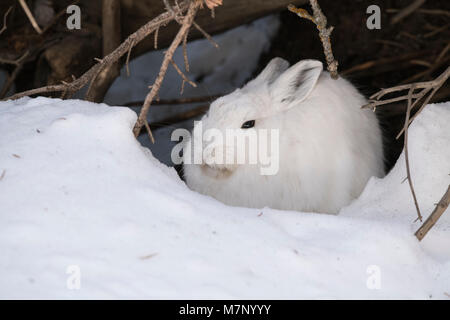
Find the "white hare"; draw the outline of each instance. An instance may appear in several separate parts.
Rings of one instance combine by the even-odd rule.
[[[303,60],[290,67],[287,61],[275,57],[258,76],[243,87],[213,102],[207,114],[194,126],[194,132],[201,124],[203,132],[213,128],[224,134],[227,129],[244,132],[254,131],[259,139],[263,128],[269,130],[276,129],[279,133],[278,151],[273,147],[272,153],[279,151],[279,168],[277,173],[272,175],[262,175],[259,166],[252,163],[222,163],[211,160],[219,153],[226,153],[241,147],[238,143],[229,147],[228,141],[213,142],[203,137],[198,142],[202,142],[201,163],[191,164],[194,138],[190,139],[185,147],[184,162],[184,178],[190,188],[203,194],[209,195],[229,205],[261,208],[266,206],[277,209],[327,213],[336,213],[360,194],[371,176],[381,177],[384,173],[384,163],[381,131],[375,113],[360,108],[367,101],[346,79],[333,80],[323,67],[321,62],[314,60]]]

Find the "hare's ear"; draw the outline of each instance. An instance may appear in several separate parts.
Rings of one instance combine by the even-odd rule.
[[[270,85],[272,83],[286,70],[288,69],[289,65],[289,63],[285,60],[281,58],[277,57],[272,59],[264,69],[254,80],[250,81],[247,85],[250,85],[266,83]]]
[[[278,78],[270,87],[270,92],[275,102],[287,102],[296,101],[300,102],[306,99],[314,88],[318,80],[320,75],[323,70],[323,66],[321,62],[316,60],[302,60],[291,67],[282,74]]]

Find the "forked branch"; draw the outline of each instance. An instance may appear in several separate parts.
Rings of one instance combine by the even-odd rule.
[[[99,59],[97,64],[93,66],[80,77],[70,82],[63,82],[62,84],[46,86],[21,92],[8,97],[7,99],[16,99],[27,96],[46,93],[57,92],[65,93],[65,97],[69,97],[89,83],[93,79],[97,76],[100,71],[110,66],[119,60],[123,56],[127,54],[131,48],[135,46],[150,34],[156,31],[159,27],[164,26],[175,19],[174,14],[170,12],[164,12],[140,28],[132,34],[113,51],[102,59]],[[187,0],[179,4],[180,11],[185,11],[188,7],[191,1]]]
[[[371,108],[375,111],[377,107],[385,105],[394,102],[408,99],[408,95],[404,95],[394,98],[384,100],[380,100],[387,94],[409,90],[414,87],[414,89],[411,96],[414,101],[412,102],[411,109],[412,110],[418,105],[422,98],[426,97],[421,104],[417,112],[409,120],[407,125],[411,124],[418,115],[425,107],[434,95],[442,86],[450,76],[450,65],[441,75],[432,81],[411,83],[381,90],[371,96],[368,104],[361,107],[364,108]],[[397,136],[397,140],[405,130],[404,127]],[[420,92],[415,93],[416,89]]]
[[[183,47],[186,69],[188,70],[189,66],[187,62],[186,48],[187,36],[190,29],[193,26],[201,32],[215,47],[217,45],[208,34],[195,23],[194,19],[197,12],[203,5],[203,0],[186,0],[171,7],[167,1],[163,0],[167,7],[167,11],[150,21],[132,34],[113,51],[102,58],[104,59],[97,59],[98,63],[92,67],[80,77],[70,82],[62,82],[62,84],[47,86],[26,91],[12,95],[9,99],[17,99],[26,96],[54,92],[61,92],[63,98],[69,98],[76,92],[90,83],[90,89],[99,75],[113,65],[124,55],[128,56],[126,60],[128,62],[131,49],[146,37],[155,31],[155,48],[157,41],[157,36],[159,28],[166,25],[175,19],[180,25],[180,29],[165,53],[164,58],[159,73],[148,94],[145,100],[137,121],[133,130],[135,136],[138,136],[143,126],[145,126],[152,141],[153,139],[147,119],[148,110],[153,101],[157,96],[169,64],[172,64],[182,79],[182,85],[187,82],[193,86],[197,85],[189,79],[173,61],[173,55],[178,46],[183,42]],[[206,2],[210,8],[220,5],[220,0]]]
[[[188,11],[182,20],[180,29],[165,53],[163,61],[160,70],[156,79],[152,86],[150,91],[146,97],[133,131],[136,137],[140,134],[141,129],[145,126],[148,132],[150,139],[154,141],[147,119],[147,115],[152,102],[156,98],[169,65],[171,62],[175,51],[183,41],[192,25],[197,11],[202,4],[202,1],[192,1],[189,5]],[[175,9],[169,9],[168,10],[176,20],[180,19],[178,16],[179,12]],[[175,69],[179,72],[179,67]],[[182,81],[185,81],[184,77]]]

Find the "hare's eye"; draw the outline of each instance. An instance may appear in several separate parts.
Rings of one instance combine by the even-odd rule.
[[[242,129],[246,129],[254,127],[255,123],[255,120],[251,120],[244,122],[241,127]]]

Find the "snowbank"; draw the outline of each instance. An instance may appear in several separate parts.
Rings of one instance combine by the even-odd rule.
[[[429,298],[446,299],[450,291],[450,212],[446,212],[421,244],[414,238],[413,232],[418,226],[407,183],[401,183],[405,172],[403,156],[387,178],[371,180],[362,196],[336,216],[262,209],[233,208],[190,191],[171,169],[160,163],[134,139],[131,131],[136,115],[128,109],[73,100],[65,101],[44,98],[25,99],[0,103],[0,292],[0,298],[311,298]],[[450,103],[428,106],[412,126],[410,132],[410,153],[413,176],[422,210],[427,215],[449,185],[450,161]],[[73,287],[74,270],[80,271],[80,288]]]

